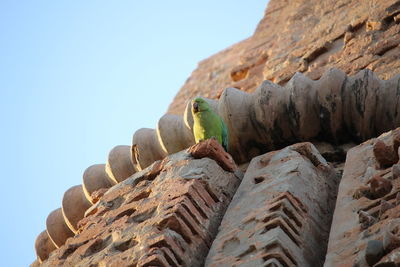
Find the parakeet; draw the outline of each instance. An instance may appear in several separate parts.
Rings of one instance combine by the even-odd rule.
[[[204,99],[200,98],[195,98],[192,102],[192,107],[191,109],[194,121],[193,132],[195,138],[195,142],[198,143],[201,141],[214,137],[223,147],[228,152],[228,133],[227,128],[225,124],[219,115],[212,111],[208,104]]]

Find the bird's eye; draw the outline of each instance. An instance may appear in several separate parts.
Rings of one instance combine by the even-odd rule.
[[[194,112],[198,112],[198,103],[196,102],[193,103],[193,108]]]

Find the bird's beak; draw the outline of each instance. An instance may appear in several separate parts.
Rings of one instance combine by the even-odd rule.
[[[193,109],[196,114],[198,111],[198,104],[199,103],[195,102],[193,104]]]

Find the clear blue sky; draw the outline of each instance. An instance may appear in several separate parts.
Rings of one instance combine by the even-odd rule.
[[[0,0],[0,102],[2,183],[0,195],[1,228],[2,244],[0,249],[2,266],[28,266],[34,259],[34,239],[44,228],[47,214],[60,206],[63,193],[72,186],[81,183],[83,171],[90,165],[105,162],[109,150],[119,144],[130,144],[132,135],[138,129],[144,127],[154,128],[158,119],[163,115],[174,96],[196,66],[197,62],[251,35],[262,16],[267,0],[235,1],[132,1],[32,1]]]

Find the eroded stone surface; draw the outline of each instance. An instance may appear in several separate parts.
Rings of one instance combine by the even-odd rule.
[[[287,83],[296,72],[300,72],[312,79],[318,79],[329,68],[335,67],[342,70],[347,74],[354,74],[365,68],[372,70],[383,79],[389,79],[400,72],[400,34],[400,26],[399,22],[400,5],[398,0],[372,1],[344,0],[300,0],[295,2],[286,0],[270,0],[267,8],[253,35],[247,39],[229,47],[222,51],[200,62],[197,67],[182,87],[169,107],[168,112],[178,114],[182,112],[188,99],[200,95],[210,98],[217,99],[225,88],[232,87],[238,88],[244,91],[251,92],[265,79],[281,85]]]
[[[228,88],[223,91],[221,96],[217,101],[209,99],[212,108],[223,120],[227,127],[229,138],[229,152],[238,164],[249,162],[254,157],[299,142],[318,140],[335,144],[342,144],[350,141],[358,143],[377,136],[394,128],[400,126],[400,74],[389,80],[381,80],[372,71],[365,69],[352,76],[347,76],[343,71],[336,69],[328,69],[319,80],[312,80],[300,73],[296,73],[284,87],[280,86],[269,81],[263,81],[252,94],[233,88]],[[135,152],[133,158],[140,163],[150,164],[150,159],[155,160],[159,159],[156,152],[163,150],[160,144],[164,142],[161,135],[155,136],[155,131],[140,129],[134,135],[132,147]],[[381,164],[389,164],[396,160],[395,145],[391,146],[376,146],[376,152]],[[187,105],[183,118],[178,116],[172,116],[169,120],[179,120],[175,123],[182,125],[182,118],[188,127],[192,128],[190,105]],[[185,147],[188,143],[178,135],[172,135],[166,141],[176,143],[182,141],[181,146]],[[158,125],[158,131],[162,131],[161,127],[174,127],[172,123],[168,124],[163,123]]]
[[[251,162],[243,179],[222,221],[218,235],[214,241],[206,260],[206,266],[322,266],[325,255],[331,218],[335,199],[337,180],[336,174],[311,143],[301,143],[286,148],[280,151],[271,152],[255,158]]]
[[[220,145],[216,139],[212,138],[195,145],[191,147],[188,151],[194,158],[201,158],[208,157],[216,161],[223,169],[227,171],[234,172],[237,168],[236,164],[232,158],[228,153],[224,151],[224,148]]]
[[[393,165],[393,164],[397,163],[399,159],[397,153],[393,145],[386,145],[383,141],[379,140],[376,140],[376,141],[373,148],[374,156],[377,162],[379,168],[383,168],[383,169]]]
[[[327,68],[334,67],[341,69],[347,74],[354,74],[365,68],[372,70],[381,78],[388,79],[400,72],[399,54],[400,2],[396,0],[379,1],[333,0],[323,1],[311,0],[289,1],[271,0],[262,20],[258,26],[253,36],[201,62],[177,95],[169,110],[170,113],[181,113],[187,100],[194,96],[199,95],[216,99],[226,87],[235,87],[250,93],[266,79],[281,85],[287,84],[297,70],[312,79],[318,79]],[[377,88],[376,84],[369,79],[367,83],[360,82],[360,77],[346,79],[343,75],[343,80],[352,79],[357,86],[351,86],[354,97],[345,97],[347,103],[337,102],[337,97],[342,91],[342,86],[334,86],[332,90],[327,90],[328,94],[319,94],[321,116],[327,115],[322,108],[331,108],[333,115],[320,121],[326,122],[321,132],[341,138],[349,134],[369,138],[375,135],[376,125],[385,130],[393,129],[394,115],[400,113],[390,107],[387,113],[385,107],[392,104],[400,108],[399,101],[385,93],[388,87],[374,91],[379,92],[374,99],[372,94],[366,92],[367,85]],[[136,143],[137,135],[133,139],[130,157],[125,155],[123,163],[116,158],[115,164],[108,164],[108,172],[114,176],[114,182],[123,180],[134,172],[143,169],[156,160],[162,159],[166,154],[184,148],[181,144],[175,144],[176,139],[170,139],[175,129],[186,127],[183,133],[186,145],[193,141],[187,133],[188,126],[179,121],[174,126],[163,131],[147,129],[139,133],[147,138],[145,142]],[[392,192],[396,190],[400,171],[398,166],[392,165],[392,176],[385,166],[393,163],[380,165],[378,158],[373,165],[362,163],[368,166],[362,176],[362,182],[353,195],[353,199],[375,199],[379,218],[390,216],[395,217],[400,201],[400,194],[388,200],[389,205],[383,201],[389,194],[374,191],[367,182],[376,174],[386,180],[394,180]],[[265,142],[260,145],[254,135],[234,137],[253,146],[243,146],[246,153],[236,152],[231,154],[246,154],[245,161],[254,156],[277,147],[266,147]],[[266,127],[267,130],[279,129],[271,134],[260,133],[261,138],[281,138],[286,132],[303,133],[287,126],[287,123],[296,123],[296,112],[291,113],[289,119],[285,118],[286,109],[282,116],[277,116],[277,121],[283,121],[283,127]],[[355,220],[367,224],[366,228],[376,225],[377,215],[368,210],[357,213]],[[65,226],[58,213],[56,224],[48,226],[53,234],[54,228],[61,229],[63,234],[61,239],[57,241],[60,246],[71,233],[65,234]],[[310,114],[314,119],[318,112],[310,111],[309,100],[286,104],[288,108],[301,104],[305,114]],[[399,256],[399,251],[395,249],[382,258],[381,265]],[[302,124],[302,130],[313,131],[316,124],[307,117],[308,124]],[[336,75],[318,82],[324,87],[333,84],[333,80],[338,80]],[[393,151],[399,153],[400,135],[393,136]],[[157,126],[168,125],[174,116],[164,116]],[[350,126],[346,133],[337,130],[344,121]],[[305,140],[305,135],[301,134],[299,138],[283,140],[291,143]],[[306,82],[297,98],[305,92],[309,92],[309,82]],[[153,180],[158,168],[153,168],[154,172],[142,180]],[[106,191],[101,189],[95,197],[92,201],[96,202]],[[268,259],[265,264],[281,264],[275,259]],[[250,120],[245,119],[242,127],[248,129]],[[103,247],[102,242],[96,240],[94,247]],[[294,81],[305,81],[303,77],[296,75]],[[239,116],[247,112],[243,109],[236,109]],[[129,247],[136,242],[132,242],[121,245]],[[380,122],[375,125],[371,123],[372,119]],[[378,98],[386,101],[370,102]],[[263,99],[268,99],[272,89]],[[283,89],[274,85],[270,85],[278,90]],[[347,110],[341,111],[342,106],[347,106]],[[152,258],[160,258],[156,252]],[[382,171],[377,173],[377,164]],[[164,137],[161,143],[158,136]],[[396,208],[387,208],[394,204]],[[153,152],[146,154],[146,149]],[[356,250],[347,249],[357,254]],[[241,101],[234,102],[222,96],[235,104]],[[321,135],[323,140],[328,136]],[[134,165],[130,166],[130,159]],[[396,86],[398,92],[399,82]],[[227,112],[227,116],[233,113]]]
[[[378,240],[369,240],[367,243],[367,245],[365,251],[365,259],[367,263],[371,266],[372,266],[380,260],[384,254],[384,250],[382,241]]]
[[[42,266],[55,266],[59,265],[76,266],[200,266],[204,260],[224,212],[240,181],[240,177],[224,170],[213,160],[209,158],[193,159],[188,152],[182,152],[170,156],[162,161],[158,161],[143,171],[136,173],[131,177],[109,189],[99,201],[86,212],[86,216],[79,224],[78,234],[74,238],[69,238],[63,246],[52,254]]]
[[[400,204],[397,199],[400,189],[400,178],[393,179],[392,166],[384,164],[386,169],[382,169],[381,153],[376,153],[376,145],[387,148],[393,146],[395,137],[400,133],[400,128],[382,135],[376,139],[372,139],[352,149],[348,153],[343,176],[339,188],[338,196],[330,235],[328,251],[325,266],[373,266],[391,266],[396,263],[400,264],[399,250],[400,243],[396,239],[398,222],[400,215]],[[377,247],[378,242],[383,242],[384,249],[383,253],[371,250]]]

